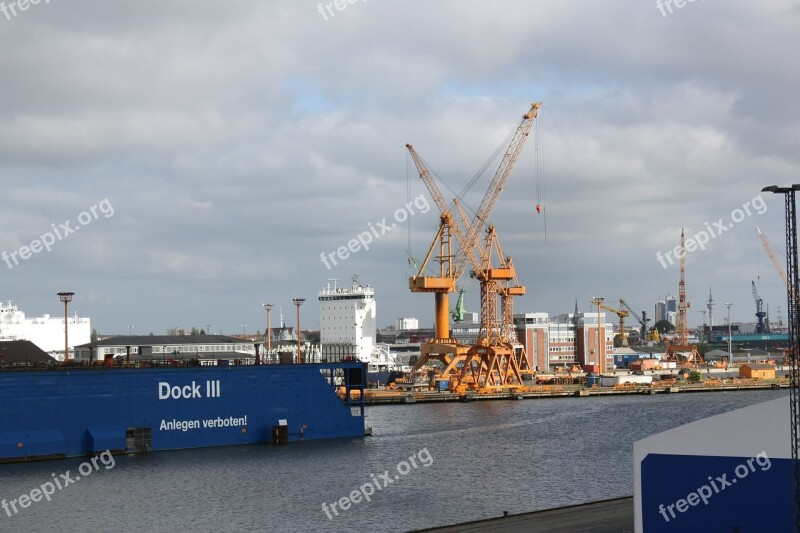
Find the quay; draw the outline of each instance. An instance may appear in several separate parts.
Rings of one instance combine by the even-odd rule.
[[[636,386],[597,387],[588,387],[577,385],[540,385],[528,387],[526,391],[515,391],[478,394],[469,392],[462,394],[446,391],[408,391],[385,389],[365,389],[365,405],[425,403],[463,401],[504,400],[515,400],[570,397],[583,397],[629,395],[645,395],[699,392],[714,392],[748,390],[780,390],[789,388],[788,382],[761,382],[750,380],[736,380],[729,383],[716,383],[712,385],[701,383],[685,383],[662,387]],[[354,389],[350,394],[359,394]]]
[[[475,531],[505,533],[539,532],[556,533],[632,533],[634,529],[634,511],[633,496],[625,497],[520,514],[508,515],[496,518],[473,521],[449,526],[417,530],[415,532],[435,532],[439,533]]]

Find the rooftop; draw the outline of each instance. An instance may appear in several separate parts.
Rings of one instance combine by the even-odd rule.
[[[152,346],[175,345],[187,345],[232,344],[251,343],[251,340],[221,335],[140,335],[138,336],[117,336],[78,346],[80,348],[87,348],[91,346]]]

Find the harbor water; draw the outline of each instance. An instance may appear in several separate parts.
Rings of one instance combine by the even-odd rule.
[[[0,532],[91,531],[128,532],[309,531],[403,531],[586,502],[632,495],[632,443],[640,438],[711,415],[786,395],[787,391],[750,391],[746,392],[692,393],[559,399],[378,406],[367,408],[367,423],[374,430],[371,438],[299,443],[280,447],[268,445],[173,451],[139,455],[79,459],[0,465]]]

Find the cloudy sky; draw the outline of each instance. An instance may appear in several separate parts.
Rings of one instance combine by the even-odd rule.
[[[408,315],[432,324],[433,297],[408,293],[409,257],[423,258],[439,219],[404,147],[411,142],[437,175],[446,198],[459,194],[509,136],[533,101],[543,101],[541,114],[493,215],[506,254],[512,256],[529,294],[516,302],[517,311],[565,312],[598,294],[652,312],[654,301],[678,290],[678,266],[657,258],[677,246],[682,226],[689,237],[721,223],[727,230],[686,256],[690,326],[703,322],[700,312],[712,285],[719,319],[730,300],[733,321],[753,320],[752,279],[775,317],[779,305],[786,319],[786,292],[756,236],[756,224],[783,249],[783,197],[757,196],[764,185],[798,183],[800,95],[800,1],[711,0],[659,8],[654,0],[364,1],[326,5],[308,1],[190,0],[100,2],[45,0],[22,11],[8,0],[0,19],[0,65],[3,89],[0,101],[0,253],[0,299],[16,301],[30,316],[61,313],[56,291],[75,291],[74,309],[102,333],[161,333],[170,326],[206,327],[227,333],[265,329],[264,301],[283,308],[288,324],[294,324],[293,297],[305,297],[302,327],[318,328],[317,293],[330,277],[348,281],[354,273],[376,289],[380,325]],[[393,229],[329,269],[319,258],[385,221]],[[464,201],[475,210],[499,161],[495,160]],[[469,309],[478,310],[478,287],[465,276]],[[432,209],[405,208],[414,199]]]

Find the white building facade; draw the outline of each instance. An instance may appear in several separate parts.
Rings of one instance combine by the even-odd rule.
[[[419,329],[419,324],[418,319],[411,317],[401,317],[397,319],[396,328],[399,331],[411,330],[415,330]]]

